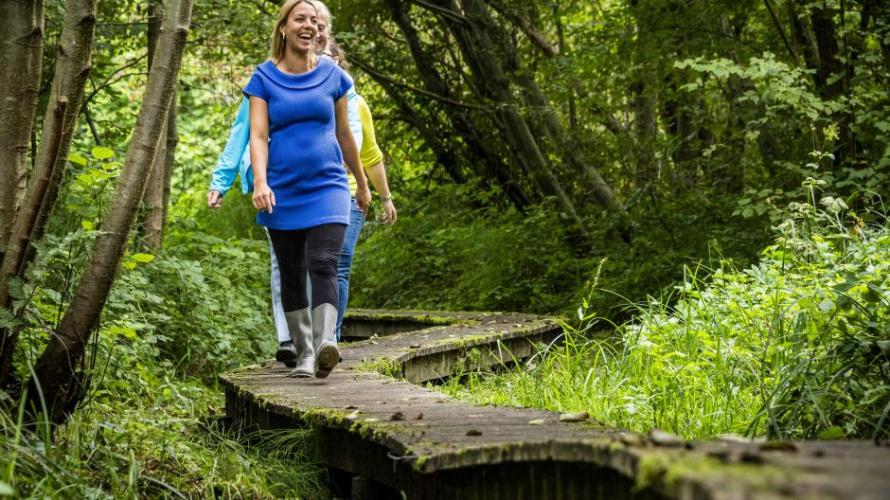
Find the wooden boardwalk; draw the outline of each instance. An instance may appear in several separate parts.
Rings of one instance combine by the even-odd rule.
[[[783,498],[890,499],[890,447],[867,442],[758,442],[722,441],[689,443],[656,431],[644,436],[606,427],[576,415],[566,415],[540,410],[472,405],[417,385],[469,370],[484,369],[533,354],[540,344],[556,341],[561,329],[548,319],[512,314],[351,311],[346,336],[370,339],[341,346],[343,361],[328,379],[287,379],[287,368],[272,362],[248,367],[220,376],[226,391],[227,416],[242,424],[266,429],[311,424],[317,429],[315,458],[335,469],[353,475],[352,498],[401,498],[397,491],[412,499],[621,498],[733,499]],[[386,336],[372,337],[375,323]]]

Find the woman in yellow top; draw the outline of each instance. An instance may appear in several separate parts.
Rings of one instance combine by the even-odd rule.
[[[362,96],[358,94],[358,108],[363,138],[360,151],[361,162],[364,167],[367,178],[379,195],[383,210],[382,221],[386,224],[394,224],[397,218],[397,214],[388,185],[382,152],[377,144],[372,115],[367,103]],[[365,213],[357,206],[354,196],[357,186],[354,178],[350,173],[349,178],[350,190],[353,195],[351,205],[350,218],[340,256],[337,273],[339,289],[338,315],[336,328],[337,340],[341,338],[342,319],[348,303],[350,273],[356,244],[365,219]],[[319,7],[320,20],[326,21],[328,37],[326,51],[340,66],[347,70],[346,56],[330,35],[330,16],[325,6],[319,2],[315,2]]]

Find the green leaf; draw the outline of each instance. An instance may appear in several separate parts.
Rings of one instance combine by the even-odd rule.
[[[155,256],[151,254],[141,253],[136,253],[131,256],[131,259],[136,262],[143,263],[148,263],[152,262],[155,258]]]
[[[817,438],[827,440],[832,440],[844,438],[845,434],[842,428],[838,426],[832,426],[825,429],[818,433]]]
[[[114,153],[112,149],[105,147],[97,146],[92,148],[91,153],[94,159],[100,160],[104,160],[113,157]]]
[[[134,339],[137,337],[137,333],[135,329],[127,327],[119,326],[114,326],[108,329],[108,334],[115,336],[120,336],[124,337],[128,339]]]
[[[13,487],[9,484],[1,480],[0,481],[0,496],[11,496],[15,495],[15,491]]]
[[[79,154],[75,153],[71,153],[70,155],[69,153],[69,161],[73,163],[77,164],[81,166],[86,166],[88,162],[86,158]]]
[[[94,229],[94,225],[93,222],[84,220],[81,223],[82,228],[87,231],[90,231]]]

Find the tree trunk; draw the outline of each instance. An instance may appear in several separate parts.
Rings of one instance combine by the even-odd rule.
[[[19,201],[24,190],[37,98],[40,86],[43,49],[44,11],[43,0],[0,0],[0,73],[0,259],[5,252],[12,228]]]
[[[881,49],[883,66],[885,73],[883,80],[886,81],[890,78],[890,7],[885,0],[866,0],[862,10],[868,10],[869,15],[872,19],[873,26],[872,30],[876,36]]]
[[[546,96],[531,76],[525,75],[517,75],[512,80],[523,89],[528,105],[539,113],[541,128],[574,172],[578,174],[586,181],[587,187],[591,190],[596,201],[602,206],[618,215],[623,217],[625,213],[624,207],[619,203],[612,190],[602,177],[597,169],[584,158],[579,148],[575,145]]]
[[[635,147],[635,182],[637,189],[647,190],[658,175],[658,168],[655,148],[656,144],[657,126],[655,88],[655,78],[651,60],[652,54],[658,50],[658,42],[653,36],[655,25],[654,19],[666,13],[661,9],[654,10],[651,4],[637,0],[630,0],[629,4],[635,20],[635,37],[633,51],[635,69],[632,73],[633,77],[629,87],[630,100],[633,113],[633,135]]]
[[[178,141],[176,134],[176,91],[174,90],[162,136],[167,138],[160,142],[142,202],[143,206],[137,226],[137,242],[142,251],[155,254],[159,251],[162,245],[167,212],[167,202],[169,198],[170,188],[169,184],[172,171],[172,166],[175,159],[175,147]],[[160,28],[162,13],[157,2],[152,1],[148,8],[148,44],[149,48],[148,57],[148,63],[150,68],[153,59]]]
[[[839,57],[839,51],[835,25],[830,12],[822,7],[813,7],[811,14],[811,20],[819,57],[819,64],[816,75],[817,88],[824,99],[832,99],[842,94],[844,86],[844,80],[840,77],[844,69]],[[836,77],[834,82],[828,82],[833,76]]]
[[[486,97],[494,102],[495,107],[494,114],[504,128],[504,135],[517,161],[523,164],[543,193],[553,197],[568,220],[575,224],[578,232],[587,237],[588,233],[571,199],[562,186],[552,169],[528,125],[519,112],[509,87],[509,83],[500,60],[504,55],[496,47],[490,35],[490,18],[480,0],[465,0],[462,4],[464,11],[461,15],[456,8],[453,0],[439,0],[438,5],[455,16],[448,23],[468,63],[479,87],[485,91]],[[466,16],[467,22],[459,22],[454,19]]]
[[[69,0],[66,4],[64,25],[56,52],[55,68],[50,96],[51,103],[47,108],[43,123],[40,145],[32,178],[21,211],[14,221],[9,247],[0,266],[0,308],[8,307],[10,303],[8,291],[9,279],[15,276],[22,276],[29,260],[31,243],[42,238],[48,216],[56,200],[83,96],[84,87],[91,69],[91,56],[96,20],[96,0]],[[16,342],[16,332],[8,329],[0,329],[0,342],[3,346],[0,352],[0,382],[10,384],[10,368]]]
[[[820,66],[818,49],[812,29],[805,17],[801,16],[797,9],[796,1],[790,0],[786,4],[791,24],[794,43],[795,48],[795,52],[802,55],[807,68],[816,72]]]
[[[657,169],[655,147],[657,129],[656,122],[656,102],[652,88],[642,76],[631,85],[631,99],[634,116],[633,129],[636,148],[636,170],[635,174],[637,189],[648,189],[657,176]]]
[[[86,345],[92,332],[97,328],[101,313],[120,263],[126,244],[157,150],[173,93],[187,36],[193,0],[167,0],[163,27],[144,98],[122,170],[116,184],[112,201],[94,245],[90,260],[81,278],[71,303],[36,365],[36,379],[32,379],[28,393],[33,409],[40,410],[37,383],[46,403],[49,419],[56,423],[64,422],[83,397],[89,382],[88,377],[81,369]]]
[[[521,210],[528,205],[529,200],[527,194],[522,190],[517,173],[506,164],[503,157],[489,145],[492,141],[479,132],[483,128],[474,125],[472,118],[467,110],[445,107],[445,113],[453,125],[455,133],[463,138],[466,146],[470,164],[480,166],[475,170],[478,175],[491,178],[501,187],[516,207]],[[441,75],[436,69],[435,60],[423,46],[419,36],[408,15],[408,7],[400,0],[386,0],[392,16],[406,40],[416,67],[427,90],[438,95],[454,98],[453,93]]]

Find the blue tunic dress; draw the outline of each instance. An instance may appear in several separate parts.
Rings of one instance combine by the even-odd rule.
[[[269,228],[283,230],[299,230],[332,223],[349,225],[350,193],[341,150],[337,141],[334,102],[346,94],[353,84],[348,74],[327,58],[319,58],[317,65],[310,71],[297,75],[282,72],[270,61],[259,64],[243,91],[245,95],[261,98],[268,103],[270,143],[266,179],[277,200],[272,213],[258,212],[257,223]]]

